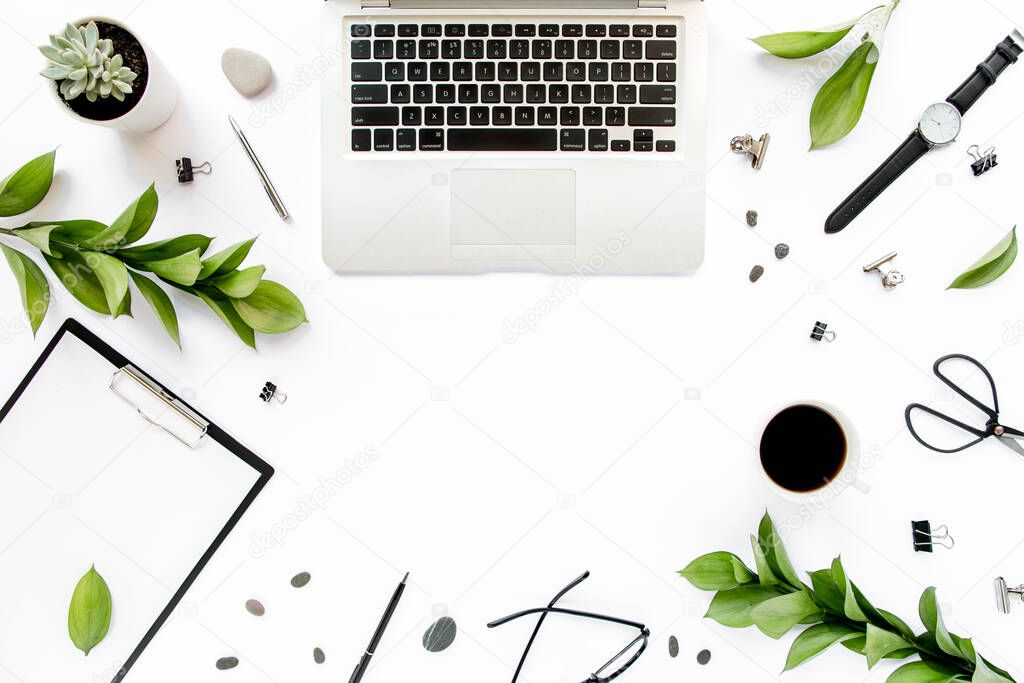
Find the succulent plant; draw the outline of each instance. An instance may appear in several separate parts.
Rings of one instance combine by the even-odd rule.
[[[69,102],[83,94],[91,102],[112,96],[119,101],[132,92],[132,84],[138,75],[125,66],[122,55],[113,53],[113,42],[109,39],[100,39],[96,22],[90,21],[85,27],[76,27],[69,23],[62,34],[54,34],[49,37],[50,45],[40,46],[39,50],[51,62],[40,74],[59,83],[60,92]]]

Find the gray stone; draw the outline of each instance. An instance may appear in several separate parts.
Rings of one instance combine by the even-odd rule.
[[[776,258],[781,260],[785,258],[789,255],[790,251],[790,246],[784,243],[780,243],[775,246],[775,254]]]
[[[301,588],[307,585],[311,581],[311,576],[309,572],[301,572],[294,576],[290,581],[291,585],[296,588]]]
[[[325,654],[323,650],[319,647],[315,647],[313,651],[313,656],[315,663],[319,664],[323,664],[325,661]]]
[[[239,662],[238,658],[234,657],[225,657],[217,660],[215,665],[218,670],[229,670],[238,666]]]
[[[251,614],[258,617],[262,617],[265,613],[265,609],[261,602],[254,599],[246,600],[245,606],[246,610]]]
[[[224,51],[221,62],[222,69],[225,75],[234,88],[241,94],[247,97],[253,97],[266,88],[272,80],[272,69],[268,60],[255,52],[240,48],[232,47]]]
[[[711,657],[711,653],[708,649],[704,649],[699,652],[697,656],[697,662],[701,665],[707,665],[710,661]]]
[[[669,637],[668,644],[668,648],[670,657],[674,658],[678,656],[680,648],[679,643],[677,637],[673,635]]]
[[[755,265],[752,269],[749,275],[749,280],[753,283],[757,282],[763,275],[765,271],[763,267],[759,265]]]
[[[752,227],[756,227],[758,223],[758,212],[754,210],[749,210],[746,214],[746,219],[748,226]]]
[[[451,617],[442,617],[429,627],[427,631],[423,634],[422,643],[423,647],[429,652],[436,653],[444,650],[451,646],[455,639],[457,630],[456,623]]]

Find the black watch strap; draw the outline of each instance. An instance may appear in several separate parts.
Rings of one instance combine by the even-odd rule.
[[[830,215],[826,222],[825,229],[826,233],[836,233],[844,229],[878,197],[882,192],[931,149],[931,145],[916,130],[901,146]]]
[[[1024,50],[1013,37],[1006,37],[996,48],[986,61],[978,65],[976,71],[946,100],[958,109],[961,114],[965,114],[978,100],[985,91],[995,83],[999,75],[1011,65],[1017,62],[1019,57]]]

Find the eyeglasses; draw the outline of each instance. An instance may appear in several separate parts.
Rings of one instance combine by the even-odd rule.
[[[617,678],[627,671],[639,658],[647,648],[650,632],[644,624],[609,616],[569,609],[554,607],[562,597],[589,577],[590,573],[586,572],[559,592],[545,608],[537,608],[519,612],[487,624],[488,628],[495,628],[520,618],[536,614],[540,615],[513,676],[512,683],[516,683],[541,627],[548,616],[552,614],[569,616],[611,623],[629,627],[638,630],[639,634],[626,646],[589,676],[583,683],[606,683]]]
[[[933,366],[933,372],[940,380],[957,394],[968,401],[988,418],[983,428],[977,428],[917,402],[906,407],[905,417],[908,428],[916,440],[929,449],[943,453],[955,453],[963,451],[991,437],[996,437],[1002,444],[1024,456],[1024,446],[1018,441],[1024,437],[1022,431],[1000,424],[998,396],[992,374],[978,361],[963,354],[952,354],[938,359]]]

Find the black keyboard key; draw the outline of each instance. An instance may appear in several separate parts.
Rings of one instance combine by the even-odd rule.
[[[676,87],[673,85],[664,86],[660,85],[645,85],[640,87],[640,104],[676,104]]]
[[[487,50],[487,58],[492,60],[507,59],[507,41],[503,40],[488,40],[486,44]]]
[[[517,104],[524,102],[524,95],[523,86],[519,84],[510,84],[503,87],[503,99],[504,103]]]
[[[581,124],[580,107],[561,107],[559,112],[560,116],[560,126],[578,126]]]
[[[394,131],[391,129],[376,129],[373,134],[373,147],[374,151],[392,151],[394,146]]]
[[[496,65],[492,62],[481,62],[476,64],[475,73],[475,79],[478,81],[492,81],[496,79]]]
[[[654,79],[654,64],[647,62],[641,62],[634,65],[634,81],[639,82],[652,82]]]
[[[429,72],[426,63],[422,62],[413,62],[408,64],[407,73],[407,77],[409,81],[418,82],[427,81]]]
[[[458,40],[449,40],[451,39],[442,41],[441,54],[444,59],[451,60],[458,60],[462,58],[462,43]]]
[[[378,24],[374,26],[374,35],[377,37],[394,37],[396,32],[396,27],[392,24]]]
[[[526,85],[526,102],[533,104],[541,104],[546,103],[546,86],[540,84]]]
[[[585,63],[580,62],[571,62],[566,65],[566,81],[582,81],[586,80],[586,74],[587,72]]]
[[[622,107],[608,107],[605,111],[606,125],[612,127],[625,126],[626,120],[626,110]]]
[[[654,37],[654,27],[651,25],[634,25],[633,30],[633,37]]]
[[[390,62],[385,65],[385,80],[391,82],[405,80],[405,64],[401,62]]]
[[[447,24],[444,28],[445,35],[449,37],[461,37],[466,35],[466,26],[461,24]]]
[[[616,82],[627,82],[631,80],[632,72],[630,64],[625,62],[617,62],[611,65],[611,74],[612,80]]]
[[[353,60],[361,60],[370,59],[372,52],[372,43],[368,40],[353,40],[351,43],[351,55]]]
[[[635,142],[634,145],[635,151],[640,152],[649,152],[653,151],[654,146],[654,142]]]
[[[597,41],[593,40],[580,40],[577,44],[577,54],[579,59],[588,60],[596,59],[598,55]]]
[[[492,125],[499,126],[508,126],[512,125],[513,112],[511,107],[495,107],[491,109]]]
[[[581,37],[583,34],[583,26],[579,24],[567,24],[562,27],[562,35],[566,37]]]
[[[643,58],[643,42],[638,40],[627,40],[623,42],[623,58],[631,60],[637,60]]]
[[[675,82],[677,78],[677,65],[674,63],[659,63],[656,68],[657,76],[657,80],[660,82]]]
[[[435,39],[424,39],[419,41],[418,58],[424,60],[431,60],[439,58],[440,46],[439,41]]]
[[[673,25],[658,25],[656,28],[656,35],[659,37],[664,37],[673,38],[677,36],[677,26]]]
[[[485,54],[484,41],[476,39],[465,40],[464,50],[465,58],[473,60],[483,59]]]
[[[634,142],[653,142],[654,138],[654,133],[653,129],[640,129],[635,131],[634,132]]]
[[[554,45],[554,52],[555,58],[564,60],[575,59],[575,45],[574,41],[568,40],[557,40]]]
[[[499,103],[501,99],[501,87],[497,84],[488,84],[481,86],[481,103]]]
[[[411,86],[407,84],[394,84],[390,86],[390,92],[391,102],[400,104],[409,103],[411,100]]]
[[[509,54],[510,58],[518,60],[528,59],[530,55],[530,41],[521,39],[515,39],[510,41],[509,42]]]
[[[400,37],[418,37],[419,33],[419,26],[416,24],[398,24],[397,35]]]
[[[542,24],[539,28],[539,35],[549,37],[558,37],[560,34],[560,29],[559,25],[555,24]]]
[[[354,37],[368,37],[372,35],[372,26],[368,24],[353,24],[351,28],[351,35]]]
[[[390,40],[374,40],[374,59],[379,60],[394,59],[394,42]]]
[[[537,33],[537,26],[533,24],[517,24],[515,27],[515,35],[518,37],[534,37]]]
[[[456,87],[452,84],[440,84],[436,86],[435,95],[435,101],[440,104],[448,104],[456,102]]]
[[[399,119],[399,111],[397,107],[372,107],[356,106],[351,109],[353,126],[391,126],[398,125]]]
[[[630,33],[629,25],[611,25],[609,29],[609,35],[613,37],[629,37]]]
[[[475,37],[486,37],[490,35],[490,28],[488,24],[470,24],[468,28],[468,35]]]
[[[571,89],[571,99],[574,104],[590,104],[592,101],[592,87],[588,84],[580,84],[578,85],[573,85]]]
[[[628,121],[630,126],[639,126],[668,127],[676,125],[676,109],[673,107],[630,107],[628,114]]]
[[[594,89],[594,101],[598,104],[610,104],[614,102],[615,91],[614,86],[608,85],[597,85]]]
[[[498,79],[501,81],[514,81],[519,79],[519,73],[518,64],[513,62],[504,62],[498,65]]]
[[[388,89],[386,85],[353,85],[351,89],[351,99],[353,104],[386,104],[388,101]]]
[[[553,44],[551,40],[534,40],[532,43],[532,58],[538,60],[544,60],[551,59],[553,54]]]
[[[607,33],[607,27],[602,24],[588,24],[585,29],[585,32],[588,37],[604,37]]]
[[[470,124],[474,126],[485,126],[489,125],[490,118],[490,109],[487,107],[470,107]]]
[[[619,41],[611,40],[602,40],[600,43],[600,58],[607,60],[615,60],[620,59],[621,52]]]
[[[453,65],[452,74],[454,81],[473,81],[473,65],[469,62],[458,62]]]
[[[458,129],[449,131],[448,148],[452,151],[556,151],[558,140],[557,131],[541,129],[511,128],[509,129]]]
[[[611,144],[612,151],[628,152],[631,151],[631,141],[627,140],[614,140]]]
[[[463,126],[467,124],[467,111],[466,107],[459,106],[457,107],[451,107],[447,108],[448,126]]]
[[[555,107],[540,107],[538,109],[537,116],[538,124],[544,126],[556,126],[558,123],[558,109]]]
[[[618,104],[635,104],[637,100],[637,87],[634,85],[621,85],[617,87],[617,94],[616,99]]]
[[[383,64],[373,62],[363,63],[352,63],[352,81],[355,82],[381,81],[383,77]]]
[[[569,103],[569,86],[562,84],[554,84],[549,87],[549,101],[554,104],[565,103]]]
[[[676,148],[676,144],[674,140],[664,140],[656,142],[656,151],[661,152],[668,153],[675,152]]]
[[[560,149],[563,151],[584,151],[586,144],[586,132],[582,129],[569,129],[567,130],[562,130],[560,134]]]
[[[405,40],[396,40],[395,55],[398,59],[407,60],[415,59],[416,55],[416,41],[407,39]]]
[[[419,107],[403,107],[401,114],[402,118],[401,123],[404,126],[420,126],[422,123],[422,109]]]
[[[396,149],[399,151],[416,151],[416,131],[412,129],[398,129],[396,137]]]
[[[563,80],[564,76],[564,69],[562,63],[558,62],[546,62],[543,66],[543,72],[544,80],[548,82],[555,82]]]
[[[367,152],[372,150],[372,131],[369,129],[356,129],[352,131],[352,150],[356,152]]]
[[[426,126],[440,126],[444,125],[446,108],[434,106],[436,107],[425,107],[423,123]]]
[[[608,133],[607,129],[593,129],[588,132],[588,147],[589,151],[600,152],[608,151],[609,147],[608,138]]]
[[[443,33],[442,25],[437,24],[422,25],[421,32],[422,36],[427,37],[441,37]]]
[[[445,132],[444,129],[421,129],[419,132],[419,143],[420,151],[444,151]]]
[[[535,126],[535,112],[533,107],[516,107],[514,115],[515,121],[515,125],[520,126]]]
[[[479,100],[479,87],[475,84],[465,84],[458,87],[458,102],[465,104],[476,104]]]
[[[606,82],[609,78],[609,65],[605,62],[593,62],[589,64],[588,72],[589,80],[592,82]]]
[[[537,62],[526,62],[521,65],[520,76],[524,82],[536,82],[541,80],[541,65]]]
[[[422,84],[418,84],[413,87],[413,102],[420,104],[428,104],[433,103],[433,87],[430,85]]]
[[[513,34],[513,28],[511,24],[496,24],[492,26],[492,35],[496,37],[511,37]]]
[[[583,107],[583,126],[599,126],[603,125],[603,109],[600,107]]]
[[[646,59],[651,60],[674,60],[677,56],[677,42],[673,40],[655,40],[646,42]]]
[[[430,64],[430,79],[433,81],[446,81],[451,79],[451,65],[446,62],[434,62]]]

